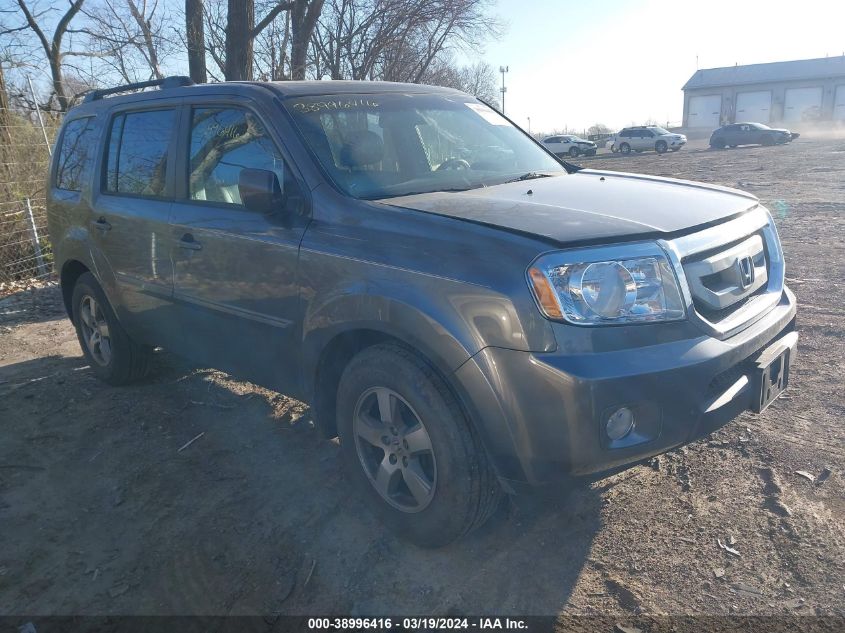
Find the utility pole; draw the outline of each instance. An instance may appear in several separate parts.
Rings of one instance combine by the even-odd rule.
[[[502,114],[505,114],[505,94],[507,89],[505,85],[505,75],[509,70],[509,66],[500,66],[499,70],[502,75],[502,86],[501,90],[502,96]]]
[[[531,116],[527,117],[528,123],[528,130],[529,136],[531,133]]]

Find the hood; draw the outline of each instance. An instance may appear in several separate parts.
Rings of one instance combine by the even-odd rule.
[[[393,198],[380,203],[461,219],[547,239],[562,244],[617,238],[674,233],[734,216],[756,206],[757,198],[750,194],[728,188],[666,178],[593,170],[582,170],[573,174],[529,180],[460,192],[437,192]]]

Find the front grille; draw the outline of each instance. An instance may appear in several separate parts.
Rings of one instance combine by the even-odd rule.
[[[762,234],[757,232],[711,251],[696,254],[684,260],[683,265],[696,310],[711,320],[721,320],[742,307],[756,294],[767,287],[768,277],[768,262]]]
[[[721,224],[662,243],[671,257],[676,270],[686,281],[683,293],[691,318],[710,334],[719,338],[726,338],[748,326],[776,305],[783,292],[783,260],[779,240],[771,217],[765,207],[757,206],[745,213]]]

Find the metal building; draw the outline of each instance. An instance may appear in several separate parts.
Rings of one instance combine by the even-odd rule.
[[[800,129],[802,125],[820,122],[835,121],[845,125],[845,55],[834,57],[697,70],[684,86],[684,105],[683,124],[685,128],[715,128],[722,124],[738,122],[757,122],[769,124],[783,124]]]

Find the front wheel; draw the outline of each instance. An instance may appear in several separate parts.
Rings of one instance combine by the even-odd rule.
[[[571,147],[568,152],[570,157],[574,158],[579,156],[580,152],[580,150],[576,147]]]
[[[398,535],[422,547],[439,547],[449,543],[484,523],[499,505],[502,493],[483,448],[453,395],[429,365],[410,350],[395,344],[381,344],[365,349],[354,357],[343,373],[337,395],[337,421],[344,461],[355,485],[371,510]]]
[[[663,141],[657,141],[655,145],[655,150],[658,154],[662,154],[666,152],[668,148],[667,142]]]
[[[619,148],[622,154],[630,154],[631,150],[630,144],[626,143],[622,143]]]
[[[90,273],[85,273],[79,277],[73,289],[72,304],[73,321],[83,353],[95,374],[103,381],[115,386],[132,383],[146,376],[149,370],[152,349],[141,345],[132,340],[119,322],[102,289],[94,276]]]

